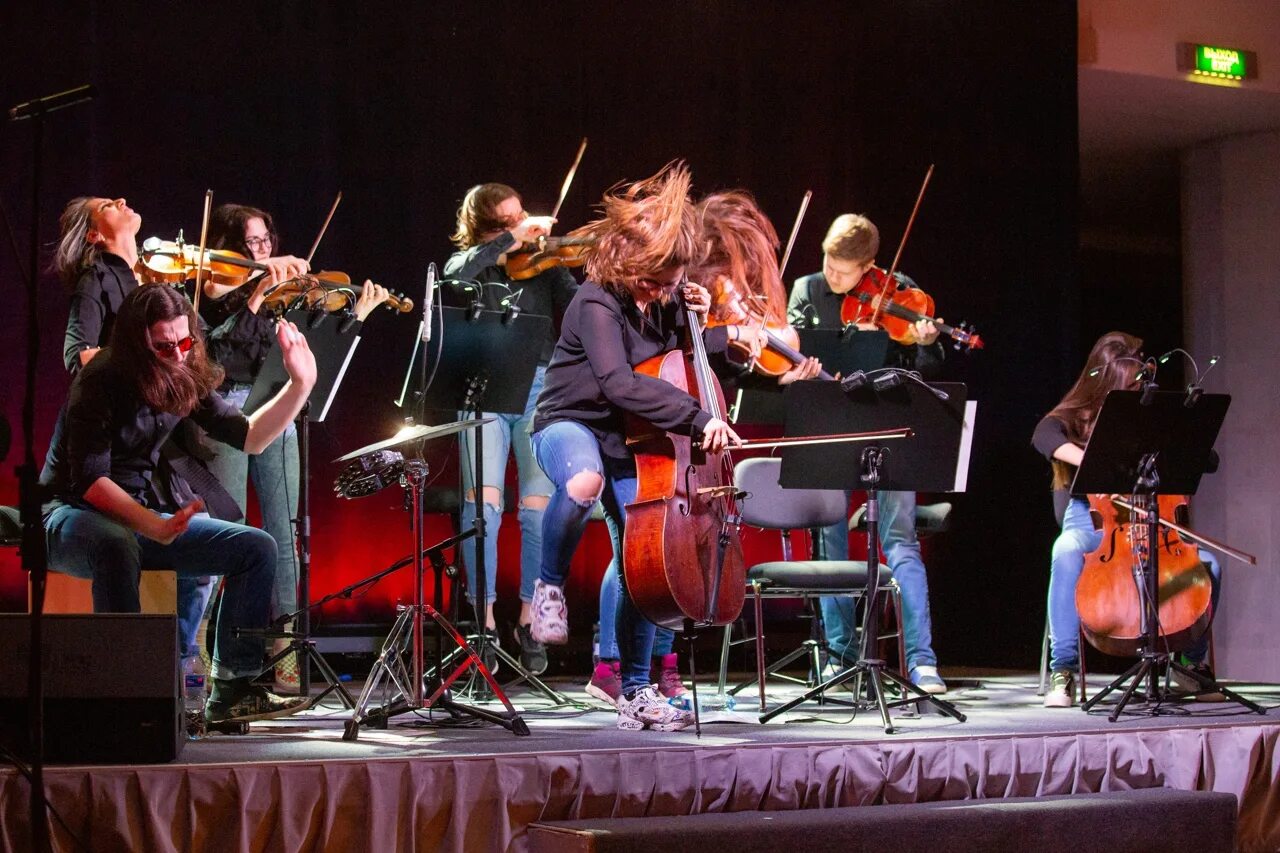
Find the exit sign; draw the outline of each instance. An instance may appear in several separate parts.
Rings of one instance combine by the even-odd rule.
[[[1188,43],[1180,43],[1178,47],[1178,69],[1200,76],[1236,80],[1257,78],[1257,56],[1255,52],[1229,47]]]

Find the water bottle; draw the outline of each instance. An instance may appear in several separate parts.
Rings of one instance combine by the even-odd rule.
[[[593,637],[593,668],[600,663],[600,627],[598,622],[594,624]]]
[[[187,656],[183,659],[182,674],[184,709],[189,712],[203,712],[206,696],[206,675],[203,663],[199,654]]]
[[[733,711],[736,705],[735,697],[725,692],[701,692],[699,696],[699,713],[727,711]],[[692,698],[692,691],[688,691],[682,696],[668,700],[669,704],[686,711],[691,711],[693,707]]]

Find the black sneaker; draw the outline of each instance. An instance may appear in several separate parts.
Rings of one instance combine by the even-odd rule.
[[[481,659],[485,666],[489,671],[491,675],[496,675],[499,667],[499,660],[496,651],[499,644],[499,638],[495,629],[485,629],[485,643],[482,651]]]
[[[1208,690],[1198,681],[1177,670],[1172,670],[1170,677],[1175,697],[1189,697],[1200,702],[1225,702],[1225,696],[1221,693],[1214,690]],[[1186,668],[1212,683],[1217,681],[1214,673],[1207,663],[1200,663],[1196,664],[1187,662]]]
[[[231,722],[249,722],[286,716],[304,709],[309,705],[309,697],[296,696],[284,697],[271,693],[264,687],[257,685],[250,685],[232,701],[228,701],[211,697],[207,700],[204,711],[205,721],[210,725]]]
[[[548,667],[548,660],[545,645],[532,637],[531,626],[527,625],[516,625],[515,636],[519,645],[521,666],[533,675],[542,675]]]

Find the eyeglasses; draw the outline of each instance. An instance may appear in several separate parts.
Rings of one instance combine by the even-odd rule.
[[[270,235],[259,237],[247,237],[244,241],[246,247],[255,251],[259,249],[272,246],[273,240]]]
[[[186,353],[192,349],[194,342],[193,336],[189,335],[176,341],[155,341],[151,342],[151,346],[156,353],[162,355],[169,356],[177,352]]]

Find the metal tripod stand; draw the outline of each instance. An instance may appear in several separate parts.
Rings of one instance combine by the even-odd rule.
[[[414,604],[398,608],[398,615],[344,730],[343,740],[357,741],[360,725],[383,728],[391,716],[438,706],[456,716],[464,714],[503,726],[517,735],[529,735],[529,729],[477,653],[457,630],[433,607],[424,602],[424,578],[422,512],[422,491],[428,468],[421,460],[405,460],[404,483],[409,490],[411,501],[411,523],[414,539]],[[445,676],[442,666],[437,666],[432,692],[426,696],[426,673],[424,669],[424,622],[428,617],[436,624],[438,638],[448,634],[464,659]],[[473,666],[507,710],[502,714],[454,702],[448,693],[453,683]],[[380,688],[390,698],[380,707],[370,707]]]

